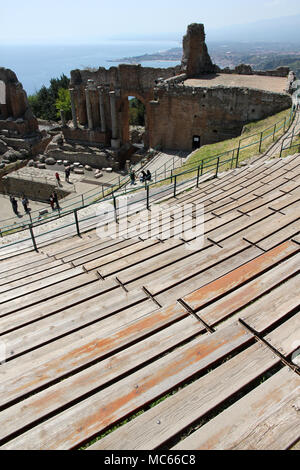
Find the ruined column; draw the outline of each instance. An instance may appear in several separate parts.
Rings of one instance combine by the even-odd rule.
[[[100,117],[101,125],[101,132],[106,132],[106,122],[105,117],[104,100],[103,91],[100,86],[99,88],[98,86],[99,100]]]
[[[92,110],[90,98],[89,88],[86,88],[85,90],[86,102],[86,106],[88,122],[88,127],[91,131],[93,128],[93,123]]]
[[[120,146],[120,142],[118,138],[118,124],[117,120],[116,101],[116,94],[114,90],[109,93],[110,97],[111,114],[112,128],[112,137],[111,144],[112,148],[119,148]]]
[[[75,103],[74,89],[70,89],[69,92],[70,90],[71,103],[72,117],[74,129],[77,129],[78,125],[77,123],[77,119]]]

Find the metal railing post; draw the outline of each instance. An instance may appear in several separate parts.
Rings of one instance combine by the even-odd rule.
[[[177,183],[177,175],[175,175],[174,182],[174,197],[176,197]]]
[[[240,141],[239,146],[237,150],[236,163],[236,169],[238,167],[239,159],[240,150],[240,146],[241,142]]]
[[[279,159],[280,158],[282,158],[283,149],[284,143],[284,139],[281,146],[280,155]]]
[[[277,122],[274,127],[273,138],[273,143],[275,139],[276,130],[277,126]]]
[[[148,211],[150,208],[149,192],[149,186],[150,185],[146,184],[146,206]]]
[[[198,167],[197,176],[197,189],[199,186],[200,172],[200,166]]]
[[[116,223],[118,223],[117,212],[117,207],[116,198],[114,194],[114,192],[112,195],[113,199],[114,211],[115,219]]]
[[[79,225],[78,215],[77,213],[77,209],[75,209],[74,211],[74,215],[76,226],[77,234],[80,238],[81,237]]]
[[[284,133],[286,130],[286,119],[285,117],[284,124]]]
[[[216,178],[218,176],[219,166],[220,161],[220,157],[218,157],[216,171]]]
[[[201,176],[203,176],[204,163],[204,159],[202,159],[201,164]]]
[[[263,132],[261,132],[260,137],[259,149],[259,153],[261,153],[262,140],[263,136]]]
[[[29,228],[31,237],[34,248],[37,253],[38,251],[38,250],[36,242],[33,231],[32,225],[30,223]]]
[[[233,151],[231,163],[231,170],[233,167],[233,165],[235,153],[235,149],[233,149]]]
[[[84,207],[84,196],[82,193],[82,207]]]

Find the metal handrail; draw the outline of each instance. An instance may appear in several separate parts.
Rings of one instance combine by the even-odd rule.
[[[207,172],[203,171],[207,168],[216,167],[216,178],[220,168],[230,162],[233,169],[234,161],[237,168],[239,161],[240,150],[247,147],[239,147],[215,156],[202,159],[200,164],[178,174],[173,174],[171,170],[170,176],[149,184],[146,181],[145,188],[148,194],[149,192],[149,187],[163,183],[165,183],[171,179],[171,185],[174,178],[174,188],[176,188],[178,181],[178,177],[197,171],[197,186],[198,188],[200,176],[202,176]],[[5,226],[5,231],[0,227],[0,236],[2,237],[4,233],[14,231],[12,232],[26,230],[26,225],[31,233],[31,237],[34,243],[34,238],[32,233],[32,229],[34,226],[35,221],[32,217],[28,222],[17,227],[15,225],[11,226]],[[116,198],[136,192],[141,190],[141,187],[132,189],[128,193],[125,186],[125,193],[119,194],[116,196],[114,189],[110,187],[111,193],[101,199],[101,202],[107,201],[111,201],[114,203]],[[100,201],[94,199],[91,203],[87,204],[83,204],[79,207],[65,211],[59,211],[59,216],[60,218],[73,213],[76,219],[75,212],[79,211]],[[39,222],[37,225],[42,225],[58,218],[56,217],[45,218],[45,220]],[[223,161],[220,160],[222,156],[233,153],[230,159]],[[297,111],[292,111],[290,115],[289,124],[293,121]],[[263,140],[262,135],[260,141],[250,144],[254,145],[260,142],[260,147]],[[209,163],[214,160],[215,164],[208,165],[204,163]],[[147,198],[147,208],[149,208],[149,201]],[[176,196],[176,189],[174,189],[174,193]],[[89,199],[96,196],[94,195],[87,199]],[[238,153],[235,155],[235,150]],[[118,185],[118,190],[121,188]],[[286,124],[286,118],[285,120],[285,126]]]

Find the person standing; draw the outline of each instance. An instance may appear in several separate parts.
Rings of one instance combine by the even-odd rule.
[[[55,175],[58,186],[60,186],[61,182],[60,184],[60,176],[58,172],[56,172]]]
[[[70,180],[69,182],[70,172],[71,172],[70,167],[67,167],[65,170],[65,178],[66,182],[68,182],[69,184]]]
[[[51,194],[49,200],[52,210],[53,212],[54,210],[54,199],[53,194]]]
[[[24,194],[22,198],[22,203],[24,210],[26,214],[29,212],[28,205],[29,202],[26,196]]]
[[[135,181],[136,177],[134,170],[133,169],[130,173],[131,185],[135,185]]]
[[[10,201],[12,205],[12,208],[14,212],[17,216],[19,215],[18,210],[18,204],[16,199],[12,196],[10,196]]]
[[[58,198],[57,194],[54,190],[53,194],[53,198],[55,205],[56,203],[56,207],[59,211],[60,208],[58,200]]]

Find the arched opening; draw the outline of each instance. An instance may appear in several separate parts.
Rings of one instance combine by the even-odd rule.
[[[193,136],[192,149],[194,150],[199,149],[201,146],[201,139],[199,135],[195,135]]]
[[[140,99],[135,96],[128,96],[129,121],[129,141],[134,145],[141,148],[145,148],[146,119],[146,109],[144,103]]]

